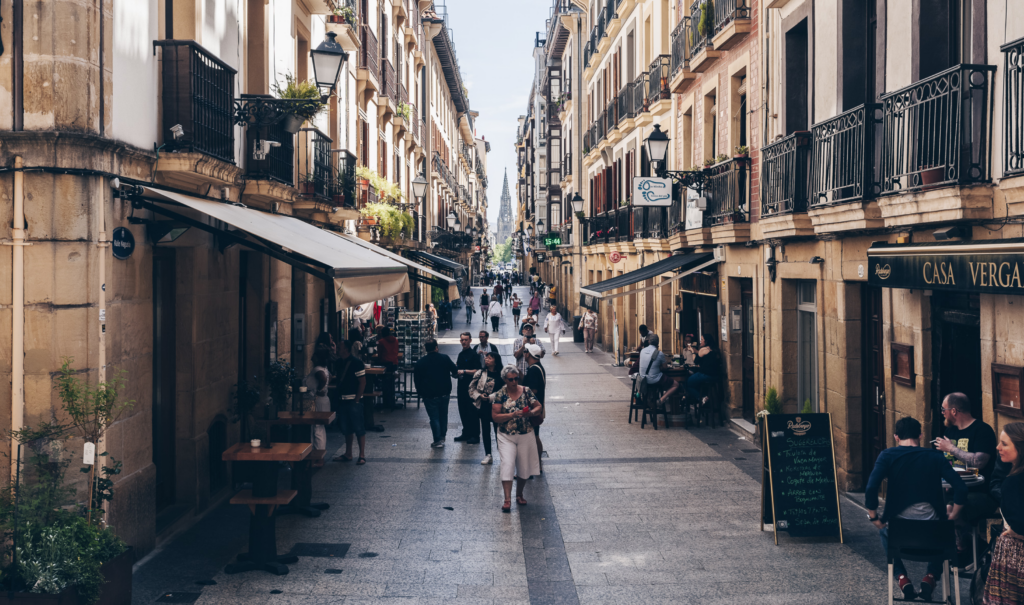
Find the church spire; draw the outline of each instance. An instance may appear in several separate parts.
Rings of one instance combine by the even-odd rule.
[[[500,201],[500,208],[496,236],[497,243],[503,243],[512,235],[514,219],[511,208],[511,199],[506,168],[505,170],[503,188]]]

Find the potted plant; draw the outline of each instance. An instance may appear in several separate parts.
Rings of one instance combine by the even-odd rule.
[[[292,385],[298,379],[298,375],[294,367],[283,359],[279,359],[269,364],[267,376],[267,382],[270,389],[271,403],[280,411],[286,410],[288,406],[288,399],[292,392]]]
[[[327,16],[327,23],[344,24],[348,24],[353,25],[355,22],[355,13],[353,8],[348,6],[334,8],[331,14]]]
[[[705,0],[701,6],[701,12],[700,19],[698,23],[698,33],[709,43],[710,43],[714,27],[714,5],[713,0]]]
[[[398,115],[406,121],[410,121],[412,112],[412,105],[401,102],[399,102],[396,111]]]
[[[714,162],[715,164],[719,164],[727,161],[731,158],[725,154],[720,154],[715,157]]]
[[[704,160],[704,163],[703,168],[706,169],[710,168],[712,166],[716,163],[714,158],[709,157]]]
[[[321,93],[315,83],[311,81],[297,81],[293,74],[289,72],[285,74],[286,85],[282,88],[276,81],[272,85],[272,91],[281,99],[303,101],[305,102],[293,104],[292,112],[285,117],[281,128],[293,135],[298,132],[303,123],[313,118],[325,109],[326,105],[321,100]]]
[[[303,175],[301,184],[300,185],[300,190],[301,194],[306,195],[313,195],[315,191],[315,179],[313,173],[307,173]]]
[[[586,217],[585,213],[582,211],[576,211],[575,214],[576,218],[580,220],[582,222]]]
[[[741,146],[743,145],[735,147],[734,151],[735,153],[734,158],[749,158],[749,150],[748,146]]]

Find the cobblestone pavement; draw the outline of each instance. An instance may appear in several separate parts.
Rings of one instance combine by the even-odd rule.
[[[286,553],[298,544],[338,545],[333,556],[302,556],[282,578],[259,572],[225,576],[223,566],[246,545],[246,510],[241,506],[223,505],[136,567],[135,603],[172,602],[271,604],[418,605],[608,604],[877,603],[885,602],[884,562],[876,534],[859,508],[843,498],[845,545],[835,540],[781,540],[777,547],[770,532],[759,532],[759,450],[727,429],[644,429],[627,423],[628,384],[606,353],[585,354],[569,333],[561,339],[561,356],[547,355],[543,362],[549,376],[547,417],[543,428],[545,473],[527,484],[527,505],[502,515],[498,464],[482,467],[483,446],[452,442],[461,430],[453,392],[446,448],[433,450],[425,410],[414,407],[377,416],[387,431],[368,434],[367,465],[331,462],[315,476],[315,499],[332,505],[320,518],[282,517],[277,524],[279,552]],[[458,352],[458,333],[466,328],[464,309],[456,309],[454,330],[441,334],[442,351],[453,356]],[[496,341],[505,360],[510,360],[514,331],[509,307]],[[468,327],[474,333],[484,325],[476,313]],[[340,435],[330,432],[331,448],[340,445]]]

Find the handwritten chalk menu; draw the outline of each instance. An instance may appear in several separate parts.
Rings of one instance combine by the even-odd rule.
[[[771,414],[764,417],[762,425],[763,482],[762,529],[764,524],[774,525],[776,545],[779,531],[784,531],[795,537],[826,536],[838,535],[842,541],[841,525],[830,414]]]

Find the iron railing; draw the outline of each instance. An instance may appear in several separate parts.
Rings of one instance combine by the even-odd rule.
[[[690,20],[692,24],[691,35],[692,43],[691,48],[694,53],[699,52],[705,48],[712,46],[712,39],[715,33],[714,19],[713,15],[703,15],[703,8],[705,4],[711,6],[708,0],[697,0],[690,6]]]
[[[649,111],[648,99],[649,87],[650,82],[648,73],[644,72],[638,76],[633,85],[634,99],[634,103],[633,107],[635,116],[641,113]]]
[[[683,199],[676,199],[676,196],[673,196],[672,204],[668,209],[666,232],[669,234],[674,234],[685,230],[685,209]],[[682,193],[685,195],[685,188]]]
[[[163,132],[167,134],[172,126],[182,125],[185,137],[168,145],[179,150],[185,149],[206,154],[229,163],[234,163],[234,77],[237,71],[192,40],[161,40],[153,43],[162,48]]]
[[[593,146],[591,143],[591,129],[589,128],[584,131],[583,138],[583,142],[582,142],[584,154],[588,153]]]
[[[671,99],[670,80],[670,69],[671,55],[660,55],[654,59],[649,69],[648,107],[656,103],[661,100]]]
[[[715,33],[719,32],[730,23],[738,19],[750,19],[750,0],[715,0],[714,5],[715,21]]]
[[[630,206],[632,212],[633,239],[642,239],[646,237],[645,224],[645,217],[647,208],[639,206]]]
[[[331,185],[331,197],[333,206],[353,208],[356,206],[356,177],[355,172],[357,159],[355,155],[345,150],[338,152],[337,165],[337,171]]]
[[[808,202],[811,207],[828,205],[875,197],[879,193],[873,177],[874,169],[873,155],[876,105],[868,104],[859,106],[812,126],[812,146],[810,170],[810,198]]]
[[[733,158],[704,170],[708,176],[704,191],[708,203],[704,215],[704,226],[712,226],[721,224],[745,222],[749,221],[749,211],[748,200],[749,194],[748,181],[749,159]]]
[[[618,107],[618,100],[615,96],[609,103],[605,114],[606,118],[606,131],[610,132],[618,129],[619,116]]]
[[[629,206],[621,206],[613,211],[615,215],[616,226],[616,230],[619,242],[627,242],[632,241],[633,237],[631,225],[631,221],[632,217]]]
[[[596,123],[598,128],[597,129],[597,134],[599,142],[604,140],[607,134],[607,110],[602,110],[602,111]]]
[[[963,64],[958,65],[897,91],[882,96],[882,147],[879,178],[882,194],[893,194],[928,186],[977,183],[989,180],[991,124],[990,107],[995,66]]]
[[[360,36],[361,44],[359,52],[359,60],[358,67],[361,69],[367,69],[374,78],[380,81],[381,77],[380,70],[380,57],[378,43],[377,39],[372,29],[364,23],[361,27]]]
[[[634,98],[634,83],[630,82],[625,85],[620,91],[618,95],[618,106],[619,120],[635,118],[637,114],[634,108],[635,99]]]
[[[661,239],[667,237],[666,227],[667,223],[667,212],[668,208],[656,207],[652,207],[630,206],[632,217],[632,231],[634,239]]]
[[[1001,47],[1004,57],[1004,109],[1003,114],[1004,130],[1003,134],[1004,144],[1004,162],[1003,171],[1004,175],[1024,174],[1024,38],[1020,38]]]
[[[388,98],[397,103],[398,99],[398,94],[396,88],[397,82],[394,68],[388,58],[382,58],[381,62],[380,85],[380,96]]]
[[[570,176],[573,174],[572,167],[572,155],[571,151],[567,151],[564,155],[562,166],[562,172],[564,176]]]
[[[274,180],[290,186],[294,184],[294,135],[284,130],[284,123],[280,122],[270,126],[251,126],[246,128],[246,148],[249,155],[246,163],[245,178],[255,180]],[[255,159],[256,142],[263,140],[279,142],[280,146],[272,147],[263,160]],[[240,98],[244,100],[257,99],[272,99],[271,95],[250,95],[243,94]]]
[[[805,212],[807,208],[808,174],[808,162],[811,137],[807,131],[798,131],[774,143],[763,147],[761,151],[762,157],[760,206],[761,216],[772,216],[796,212]]]
[[[323,200],[331,199],[333,182],[335,177],[331,155],[332,139],[316,128],[301,128],[299,132],[300,167],[299,182],[300,195]]]
[[[682,69],[688,67],[691,51],[692,36],[691,27],[691,19],[684,16],[671,33],[671,55],[670,72],[673,77]]]

